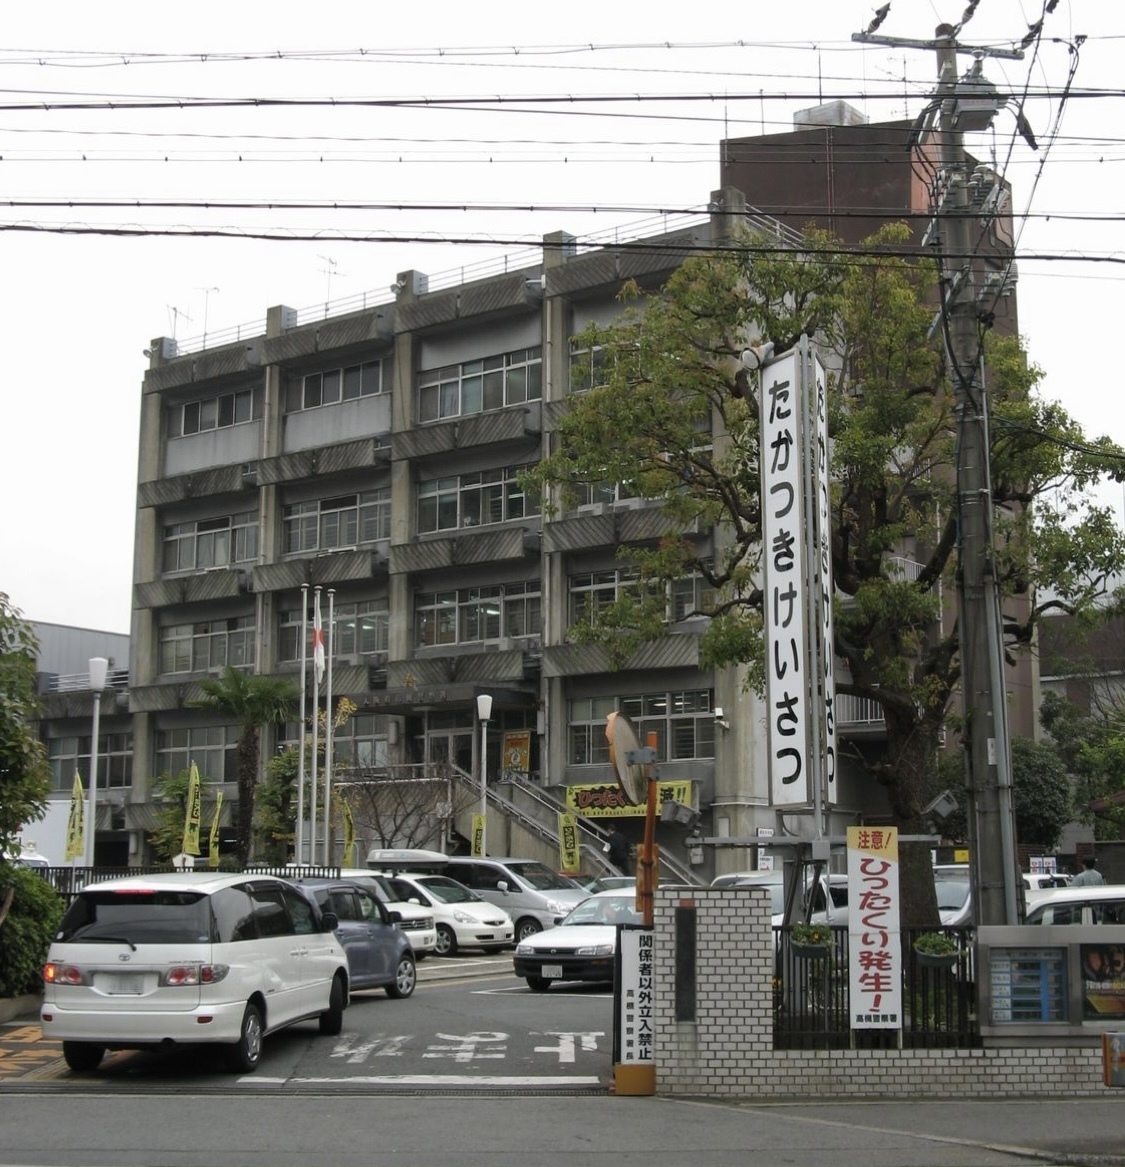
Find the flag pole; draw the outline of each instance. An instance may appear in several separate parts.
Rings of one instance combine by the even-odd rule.
[[[334,603],[335,589],[329,587],[328,592],[329,611],[328,618],[326,723],[325,732],[325,760],[323,784],[324,788],[324,864],[329,867],[332,862],[332,851],[330,837],[330,815],[333,762],[334,721],[332,706],[333,682],[334,634]]]
[[[315,843],[317,819],[319,700],[319,685],[324,666],[323,637],[320,604],[321,585],[317,585],[314,589],[313,662],[312,737],[311,754],[311,795],[309,860],[310,864],[316,862],[316,850]]]
[[[307,663],[308,583],[301,584],[300,671],[299,757],[298,766],[297,807],[295,847],[295,860],[300,863],[305,861],[305,772]]]

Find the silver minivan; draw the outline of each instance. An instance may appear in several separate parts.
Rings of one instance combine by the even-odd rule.
[[[452,856],[442,869],[442,873],[470,888],[487,901],[504,909],[514,922],[516,943],[552,926],[576,905],[589,897],[589,892],[575,881],[558,874],[544,864],[535,860],[512,858]]]
[[[338,1035],[350,994],[347,956],[334,931],[338,922],[334,912],[321,912],[311,898],[287,881],[262,875],[178,872],[115,878],[85,886],[67,909],[48,953],[40,1018],[44,1037],[61,1040],[64,1059],[73,1071],[95,1071],[107,1050],[205,1043],[224,1044],[228,1068],[239,1073],[257,1068],[264,1035],[303,1020],[318,1019],[321,1034]]]

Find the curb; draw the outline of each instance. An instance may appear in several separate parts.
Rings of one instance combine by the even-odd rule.
[[[35,993],[12,998],[6,998],[0,999],[0,1024],[26,1014],[37,1015],[42,999],[41,994]]]

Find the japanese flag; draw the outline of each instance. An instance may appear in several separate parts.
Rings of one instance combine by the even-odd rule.
[[[313,649],[313,660],[317,685],[323,680],[325,669],[325,653],[319,590],[314,598]]]

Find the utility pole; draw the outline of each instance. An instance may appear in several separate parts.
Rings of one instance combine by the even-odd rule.
[[[949,367],[954,383],[958,446],[956,477],[958,516],[958,618],[967,774],[969,840],[976,923],[985,925],[1018,924],[1022,897],[1019,886],[1000,601],[992,539],[992,494],[990,472],[987,402],[983,378],[977,283],[973,266],[972,215],[963,138],[965,130],[986,130],[1004,102],[980,72],[984,55],[1022,59],[1022,51],[970,48],[957,43],[960,26],[939,25],[931,42],[875,36],[870,31],[853,35],[853,41],[936,50],[939,91],[919,123],[936,134],[941,159],[932,226],[943,259],[941,303]],[[957,53],[972,53],[977,60],[967,77],[958,79]]]

